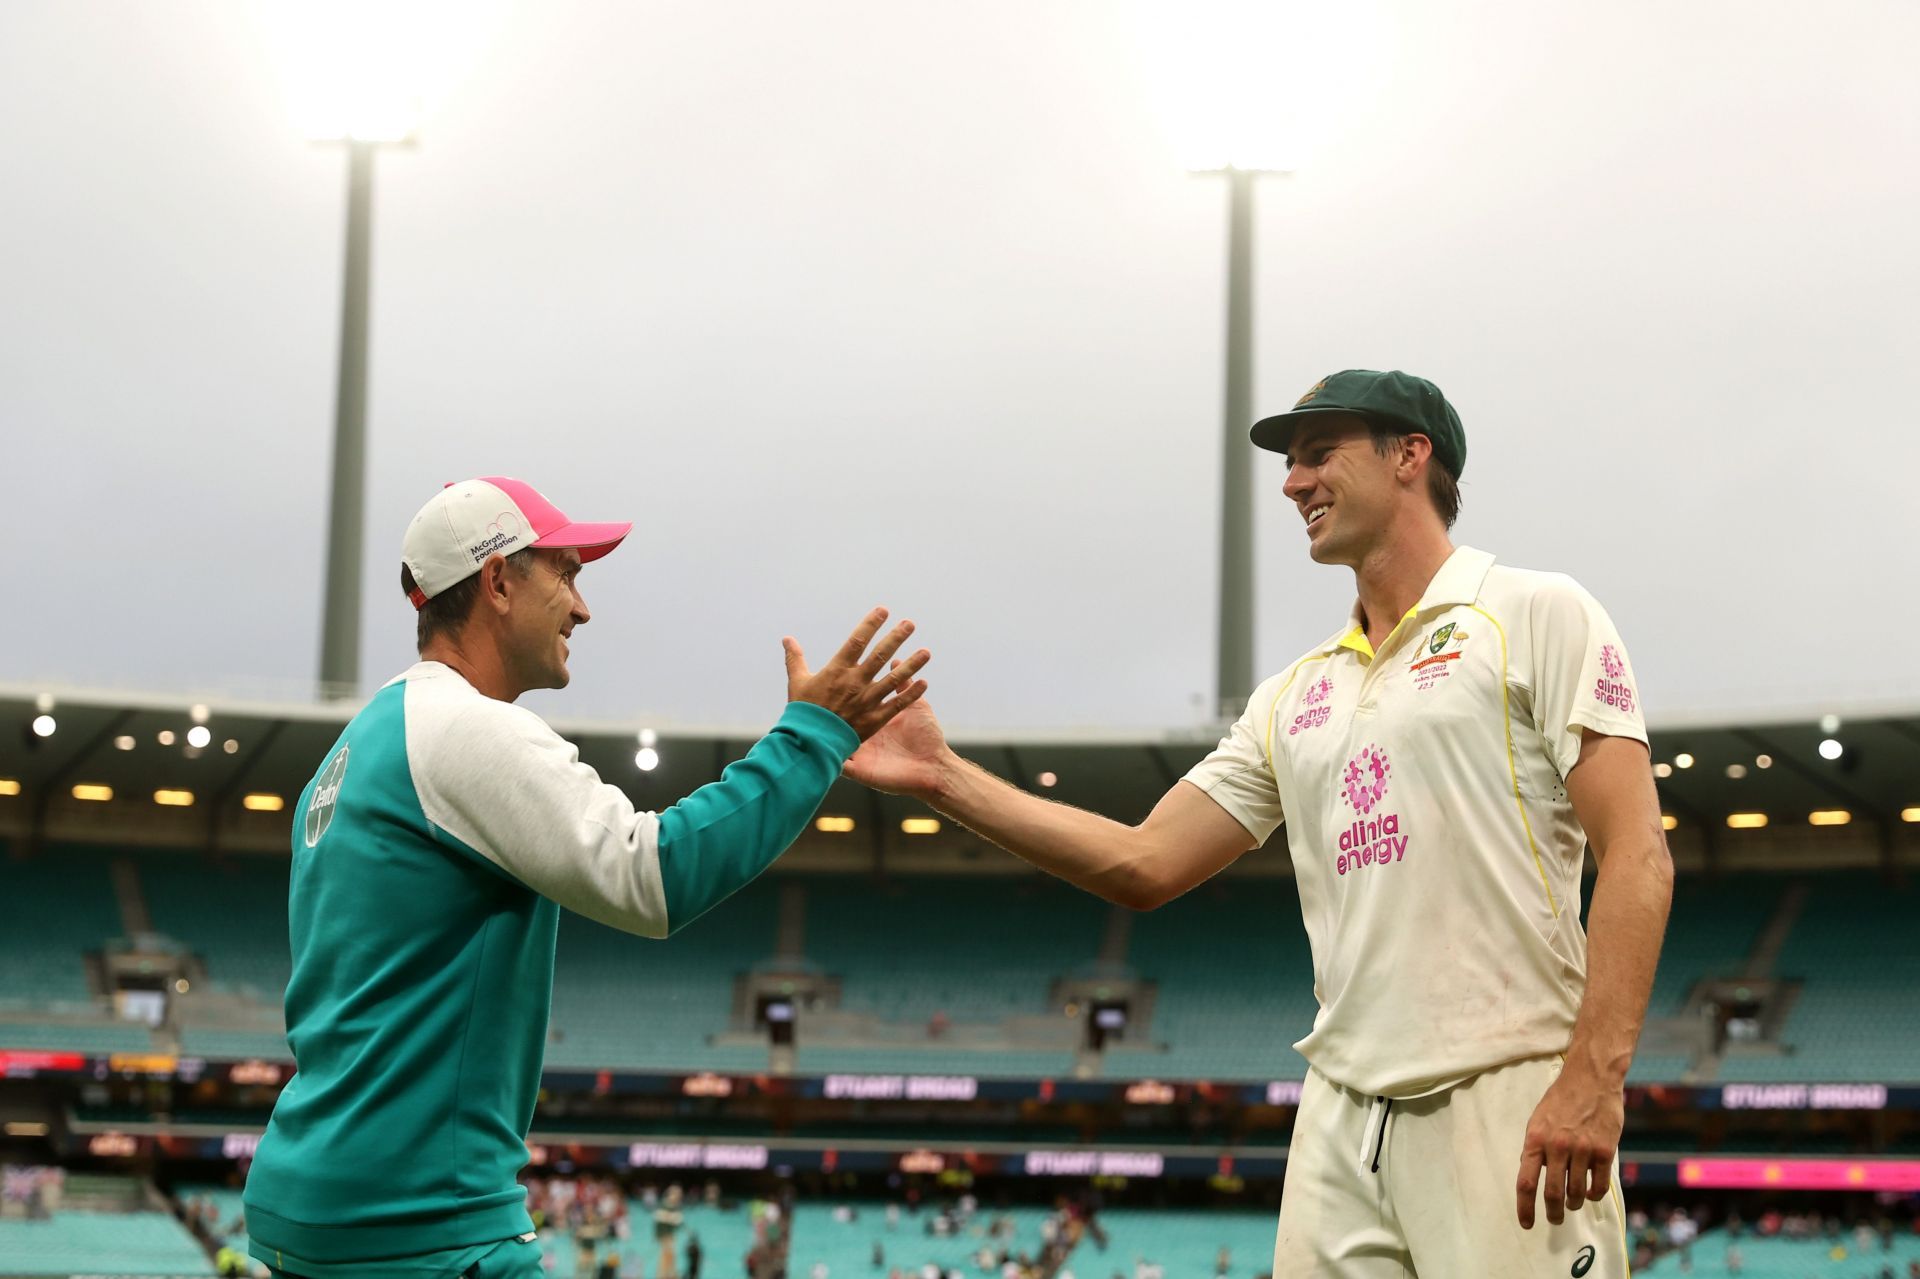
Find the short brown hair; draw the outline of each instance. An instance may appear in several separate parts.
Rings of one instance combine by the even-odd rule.
[[[1451,529],[1458,518],[1461,499],[1457,478],[1434,456],[1430,455],[1427,475],[1429,496],[1442,520],[1444,528]],[[1391,456],[1409,434],[1369,420],[1368,426],[1373,445],[1379,455],[1383,457]]]
[[[476,572],[430,598],[416,612],[416,649],[422,653],[430,641],[440,635],[457,635],[464,626],[480,591],[481,572]],[[517,575],[524,578],[531,572],[534,564],[534,548],[528,547],[505,557],[505,563],[514,569]],[[409,567],[403,561],[400,586],[410,601],[416,589],[416,584]]]

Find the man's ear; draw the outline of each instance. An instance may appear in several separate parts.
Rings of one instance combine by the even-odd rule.
[[[1401,445],[1402,453],[1397,470],[1401,477],[1410,482],[1419,474],[1421,461],[1431,462],[1432,454],[1432,443],[1425,435],[1410,434],[1403,437]]]
[[[495,554],[489,557],[480,569],[481,596],[487,607],[498,616],[505,616],[510,610],[511,605],[509,579],[512,575],[503,556]]]

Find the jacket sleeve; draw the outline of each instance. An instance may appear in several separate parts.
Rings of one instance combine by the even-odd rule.
[[[860,740],[851,727],[831,712],[807,703],[791,702],[772,730],[715,782],[700,788],[660,815],[657,855],[672,929],[683,927],[753,880],[802,834]]]
[[[440,732],[417,736],[409,725],[409,752],[424,813],[435,828],[534,891],[574,912],[624,931],[659,939],[697,917],[756,877],[801,834],[858,741],[852,729],[832,713],[805,703],[791,703],[776,726],[721,777],[660,814],[636,810],[623,792],[578,759],[578,751],[536,715],[505,702],[469,705]]]

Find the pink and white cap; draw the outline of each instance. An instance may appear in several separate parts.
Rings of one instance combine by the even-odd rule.
[[[529,547],[578,549],[583,563],[609,554],[631,531],[632,523],[573,523],[529,484],[514,478],[485,477],[448,484],[422,507],[406,530],[402,554],[416,586],[410,597],[417,610],[428,600],[476,573],[492,554],[509,555]]]

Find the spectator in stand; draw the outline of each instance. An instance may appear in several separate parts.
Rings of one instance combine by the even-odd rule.
[[[698,1235],[694,1234],[689,1239],[686,1250],[686,1279],[701,1279],[701,1271],[703,1256],[703,1249]]]
[[[1724,1261],[1724,1268],[1729,1275],[1737,1275],[1743,1273],[1744,1257],[1737,1243],[1729,1242],[1727,1246]]]
[[[1222,1245],[1216,1257],[1215,1272],[1218,1279],[1225,1279],[1231,1268],[1231,1261],[1230,1250],[1226,1245]]]

